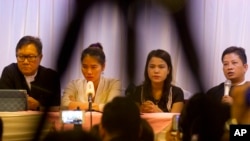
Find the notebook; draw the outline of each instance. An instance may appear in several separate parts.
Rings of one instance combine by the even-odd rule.
[[[27,110],[27,92],[26,90],[14,89],[0,89],[0,112],[8,112],[23,111]]]

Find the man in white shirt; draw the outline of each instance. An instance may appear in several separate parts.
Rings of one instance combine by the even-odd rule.
[[[231,46],[231,47],[226,48],[223,53],[221,59],[223,66],[223,72],[226,79],[231,81],[231,88],[237,86],[242,85],[246,83],[245,76],[246,73],[248,69],[247,58],[245,53],[245,49],[240,47]],[[230,108],[234,101],[234,99],[231,94],[230,92],[229,95],[224,95],[225,88],[224,87],[224,82],[214,87],[209,90],[208,90],[207,94],[212,98],[216,100],[221,101],[222,103],[225,107],[225,119],[227,120],[231,117],[230,112]]]

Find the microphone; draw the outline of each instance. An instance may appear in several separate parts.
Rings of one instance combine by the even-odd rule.
[[[93,82],[91,81],[89,81],[87,82],[86,93],[88,97],[89,106],[90,116],[90,126],[92,129],[92,99],[95,95],[95,91]]]
[[[88,81],[87,84],[86,89],[86,93],[88,97],[88,102],[92,102],[92,99],[95,95],[94,85],[92,81]]]
[[[231,80],[226,80],[224,83],[224,95],[229,95],[229,93],[231,86],[232,85]]]

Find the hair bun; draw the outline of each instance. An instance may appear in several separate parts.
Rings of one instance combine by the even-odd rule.
[[[98,43],[94,43],[88,46],[90,47],[87,48],[97,48],[103,50],[103,45],[102,47],[101,43],[97,42]]]

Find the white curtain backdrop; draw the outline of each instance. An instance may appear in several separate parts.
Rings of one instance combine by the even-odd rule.
[[[239,46],[245,48],[248,58],[248,62],[249,64],[250,52],[250,40],[248,39],[250,36],[250,0],[190,0],[189,8],[190,22],[192,26],[193,35],[199,48],[200,57],[199,57],[202,62],[202,67],[204,78],[205,85],[207,89],[225,80],[222,69],[221,56],[224,49],[230,46]],[[246,76],[246,80],[249,80],[250,76],[249,69]]]
[[[198,48],[199,58],[201,62],[202,78],[204,82],[206,90],[226,80],[222,72],[221,55],[224,49],[230,46],[240,46],[246,49],[248,57],[250,57],[250,41],[247,40],[250,35],[250,1],[246,0],[189,0],[188,7],[188,11],[190,26],[196,44]],[[31,35],[40,37],[43,43],[43,56],[42,65],[48,67],[55,69],[55,62],[63,34],[67,25],[71,18],[73,12],[74,0],[0,0],[0,74],[5,66],[16,61],[15,54],[15,47],[19,39],[25,35]],[[103,46],[107,58],[106,67],[103,75],[107,77],[114,77],[120,79],[123,85],[124,90],[127,86],[125,62],[126,58],[124,51],[125,44],[126,46],[122,17],[117,6],[107,3],[93,5],[89,10],[84,20],[86,25],[83,28],[69,67],[62,82],[62,90],[68,82],[73,79],[82,77],[80,66],[80,52],[91,43],[100,42]],[[147,55],[151,50],[160,48],[166,50],[171,54],[174,70],[174,79],[173,83],[183,89],[185,93],[185,98],[189,98],[193,93],[198,92],[184,58],[182,50],[169,14],[162,6],[158,5],[144,6],[140,11],[138,16],[136,25],[137,31],[137,55],[136,62],[137,66],[136,77],[136,84],[140,84],[143,80],[144,67]],[[245,78],[249,81],[249,70]]]

